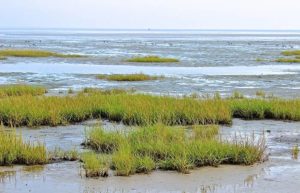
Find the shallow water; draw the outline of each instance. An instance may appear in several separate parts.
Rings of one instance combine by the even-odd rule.
[[[140,91],[150,93],[180,95],[195,92],[202,94],[212,93],[219,91],[226,96],[238,89],[248,95],[254,95],[256,90],[263,89],[278,96],[289,97],[298,97],[300,90],[300,68],[299,64],[277,63],[272,61],[280,56],[281,51],[289,49],[300,49],[300,31],[199,31],[169,30],[163,31],[121,30],[22,30],[1,29],[0,34],[0,48],[14,48],[45,49],[65,53],[85,54],[88,58],[10,58],[0,61],[0,84],[20,83],[42,84],[54,90],[80,89],[84,87],[115,88],[134,88]],[[118,73],[140,73],[164,75],[168,77],[164,80],[134,83],[121,83],[99,80],[95,80],[95,74]],[[168,64],[138,64],[125,62],[126,59],[137,55],[156,55],[179,58],[181,62]],[[256,62],[257,57],[267,60],[262,62]]]
[[[135,175],[128,177],[123,177],[111,176],[107,178],[86,179],[82,171],[78,162],[65,162],[46,165],[44,168],[34,168],[26,166],[4,167],[0,167],[0,191],[7,193],[14,192],[70,192],[74,193],[89,192],[201,192],[199,193],[256,192],[293,193],[298,191],[300,176],[300,161],[292,159],[291,152],[291,147],[300,142],[300,122],[266,121],[246,121],[234,119],[232,126],[228,127],[225,126],[221,128],[221,134],[225,137],[231,135],[251,135],[260,136],[264,133],[270,154],[269,160],[264,163],[251,166],[236,166],[224,165],[217,168],[209,167],[205,167],[190,171],[192,174],[181,174],[176,172],[156,171],[148,175]],[[48,127],[44,127],[34,131],[27,128],[22,129],[22,134],[27,138],[33,140],[41,140],[47,143],[48,148],[60,147],[66,150],[75,146],[79,149],[84,136],[84,130],[89,126],[100,123],[97,121],[89,121],[82,125],[75,125],[54,128]],[[124,125],[112,124],[104,121],[104,127],[107,129],[123,129]]]

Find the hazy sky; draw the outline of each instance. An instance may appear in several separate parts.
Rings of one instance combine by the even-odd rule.
[[[170,29],[300,29],[300,0],[1,0],[0,13],[0,27],[36,27],[47,28],[51,27],[66,28],[139,28],[145,29],[147,28]]]

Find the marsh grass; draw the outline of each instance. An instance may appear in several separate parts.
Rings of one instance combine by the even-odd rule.
[[[119,90],[103,91],[95,89],[89,89],[87,91],[68,96],[29,96],[31,95],[4,97],[0,98],[0,123],[6,126],[27,126],[31,127],[45,125],[50,126],[65,125],[90,119],[101,118],[106,119],[110,121],[121,122],[126,125],[138,125],[140,126],[153,125],[157,123],[162,123],[166,125],[196,125],[219,124],[231,124],[232,118],[255,119],[266,119],[287,120],[300,121],[300,99],[296,99],[262,98],[250,99],[244,98],[242,94],[235,94],[229,99],[207,98],[203,99],[186,97],[182,98],[178,98],[166,96],[156,96],[141,94],[135,94],[129,91]]]
[[[125,61],[129,62],[146,63],[174,63],[179,62],[179,60],[174,58],[164,58],[157,56],[147,56],[143,57],[134,57]]]
[[[6,60],[8,58],[1,56],[0,55],[0,60]]]
[[[17,85],[1,85],[0,88],[0,98],[4,97],[15,96],[20,96],[29,95],[33,96],[42,95],[46,93],[47,91],[46,89],[40,86],[25,85],[19,84],[15,84]]]
[[[292,151],[292,155],[293,159],[298,159],[299,152],[300,150],[299,151],[299,147],[300,146],[296,145],[294,147],[293,145]]]
[[[51,57],[68,58],[75,58],[82,57],[81,55],[69,54],[63,54],[49,51],[41,50],[37,50],[19,49],[7,49],[3,50],[0,50],[0,57]]]
[[[267,60],[260,58],[256,58],[256,60],[254,61],[259,62],[265,62]]]
[[[276,62],[287,63],[300,63],[300,59],[298,58],[279,58],[275,60]]]
[[[215,137],[215,136],[219,134],[219,126],[215,125],[208,125],[210,126],[204,125],[193,125],[191,128],[193,132],[193,137],[196,139],[211,139]]]
[[[127,141],[124,141],[121,145],[120,143],[120,148],[112,154],[112,168],[116,171],[116,175],[121,176],[128,176],[135,173],[135,156],[134,156],[130,146]]]
[[[91,128],[94,131],[99,130],[99,132],[90,132],[89,135],[101,135],[101,137],[92,136],[88,136],[88,139],[98,139],[103,137],[103,135],[116,136],[117,140],[122,135],[123,140],[119,141],[118,148],[114,145],[110,148],[114,150],[109,153],[112,157],[111,168],[114,170],[116,175],[126,176],[138,173],[148,173],[157,168],[164,170],[175,170],[184,173],[189,173],[189,170],[195,167],[210,166],[217,166],[221,164],[233,164],[250,165],[261,160],[263,156],[265,148],[263,141],[255,142],[255,140],[245,140],[223,141],[214,137],[218,132],[218,127],[214,125],[210,126],[194,126],[192,130],[187,127],[170,127],[159,124],[152,126],[138,128],[129,132],[120,133],[113,131],[105,131],[100,127]],[[107,143],[108,147],[111,143]],[[105,143],[105,140],[101,142]]]
[[[250,120],[257,119],[266,119],[285,120],[300,121],[300,99],[291,99],[293,100],[283,99],[272,98],[268,99],[250,99],[230,100],[228,101],[234,118],[241,118]]]
[[[289,50],[281,52],[282,55],[287,56],[295,56],[300,55],[300,50]]]
[[[205,124],[230,124],[232,119],[230,109],[227,103],[221,100],[212,99],[208,100],[199,100],[188,98],[176,98],[164,96],[155,96],[139,94],[133,94],[125,92],[103,92],[93,91],[86,93],[80,93],[76,95],[59,97],[55,96],[42,96],[36,97],[27,95],[25,96],[18,96],[8,97],[0,99],[0,121],[3,125],[12,126],[37,126],[46,125],[53,126],[69,124],[95,118],[103,118],[111,121],[122,122],[127,125],[151,125],[160,122],[167,125],[182,125]]]
[[[103,75],[97,75],[98,80],[99,79],[102,79],[112,81],[142,81],[155,80],[162,79],[165,77],[163,76],[152,76],[141,73],[137,73],[139,74],[121,74]]]
[[[91,152],[87,152],[89,153],[84,153],[81,157],[81,159],[83,163],[83,169],[84,167],[86,177],[107,177],[108,175],[109,168],[110,164],[110,161],[107,156],[103,155],[101,155]]]
[[[0,128],[0,166],[18,164],[35,165],[44,164],[48,163],[48,159],[46,149],[44,145],[40,143],[38,143],[24,142],[21,136],[18,135],[15,131],[9,132],[4,130]]]
[[[86,135],[85,136],[86,140],[84,143],[84,145],[89,147],[97,151],[97,152],[106,153],[110,153],[116,150],[123,139],[123,136],[119,133],[117,132],[113,133],[105,132],[104,130],[95,128],[97,129],[90,129],[86,131]]]

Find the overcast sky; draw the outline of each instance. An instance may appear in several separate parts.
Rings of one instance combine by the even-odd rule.
[[[59,28],[113,28],[125,29],[129,28],[140,29],[145,29],[149,28],[154,29],[300,29],[300,0],[1,0],[0,11],[0,27],[4,28],[8,28],[12,27],[21,28],[33,27],[48,28],[54,27]]]

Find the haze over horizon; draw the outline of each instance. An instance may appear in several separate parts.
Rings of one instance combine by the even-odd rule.
[[[283,1],[271,0],[247,0],[243,1],[235,0],[184,0],[166,0],[162,1],[156,0],[100,0],[46,0],[42,1],[36,0],[12,0],[3,2],[0,8],[0,28],[88,28],[111,29],[237,29],[286,30],[300,30],[300,14],[296,14],[300,5],[299,0],[287,0]]]

